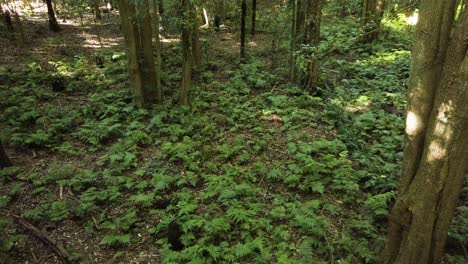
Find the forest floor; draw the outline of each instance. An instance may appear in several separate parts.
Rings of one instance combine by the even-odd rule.
[[[288,43],[274,43],[272,33],[260,32],[248,42],[249,62],[240,65],[238,35],[228,30],[217,32],[211,29],[202,31],[203,66],[193,87],[190,107],[178,107],[175,102],[181,78],[181,48],[173,36],[163,40],[162,80],[165,104],[146,110],[133,108],[126,69],[126,57],[116,18],[99,24],[72,22],[63,25],[60,33],[48,33],[43,15],[24,23],[29,42],[23,47],[6,47],[1,57],[0,78],[1,111],[2,137],[15,168],[0,170],[2,222],[4,232],[2,257],[9,263],[60,263],[61,258],[22,226],[20,219],[27,221],[54,241],[63,245],[72,260],[90,263],[371,263],[382,248],[389,202],[394,197],[401,157],[405,87],[408,75],[409,43],[384,42],[370,47],[354,44],[348,46],[347,26],[324,28],[324,39],[342,48],[328,53],[330,59],[323,59],[322,88],[312,95],[287,81]],[[184,249],[173,250],[167,240],[178,232]],[[458,229],[461,225],[453,227],[454,253],[464,240]],[[95,62],[96,55],[105,58],[101,68]],[[170,222],[176,222],[180,230],[173,231]],[[341,32],[342,39],[330,37]]]

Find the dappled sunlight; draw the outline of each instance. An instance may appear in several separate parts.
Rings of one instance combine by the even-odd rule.
[[[360,112],[366,110],[370,108],[372,102],[368,96],[363,95],[361,96],[353,102],[349,103],[344,109],[345,109],[345,111],[353,113],[358,112]]]
[[[412,26],[416,25],[418,21],[419,17],[419,14],[417,13],[415,13],[410,16],[406,18],[407,23]]]
[[[447,155],[447,149],[441,144],[440,140],[435,139],[429,144],[427,158],[429,162],[432,162],[436,160],[440,160],[444,159]]]
[[[173,44],[176,43],[180,43],[180,38],[169,38],[161,37],[161,42],[165,43],[169,43]]]
[[[406,134],[409,136],[415,136],[420,129],[421,127],[421,121],[419,115],[411,111],[410,110],[407,114],[406,121]]]

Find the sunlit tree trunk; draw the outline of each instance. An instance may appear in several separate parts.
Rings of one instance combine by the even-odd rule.
[[[251,35],[254,36],[255,36],[256,30],[256,18],[257,4],[257,0],[252,0],[252,18],[251,31]]]
[[[52,0],[46,0],[46,4],[48,13],[48,16],[49,30],[55,32],[61,31],[55,15],[54,9],[52,5]]]
[[[161,101],[161,90],[157,88],[157,84],[152,44],[152,36],[151,19],[148,8],[148,0],[144,0],[140,3],[135,3],[131,1],[120,0],[119,5],[121,20],[127,46],[128,54],[128,65],[129,73],[133,94],[133,100],[136,106],[142,107],[147,104]]]
[[[463,12],[458,20],[454,23],[456,0],[426,0],[421,3],[415,43],[413,48],[409,87],[410,89],[406,126],[406,139],[402,171],[398,196],[389,218],[389,226],[386,245],[382,255],[382,263],[391,264],[399,263],[430,264],[441,263],[449,226],[464,183],[464,177],[468,168],[468,153],[466,148],[468,141],[468,64],[467,48],[468,29],[468,12]]]
[[[182,70],[182,84],[179,95],[179,104],[184,105],[189,105],[189,96],[192,80],[192,47],[191,43],[192,39],[192,33],[193,25],[191,25],[192,17],[192,12],[191,8],[190,0],[182,0],[183,19],[185,23],[183,23],[182,30],[183,61]]]
[[[12,164],[9,158],[4,149],[2,142],[0,140],[0,168],[5,168],[11,166],[12,166]]]
[[[378,39],[381,29],[381,22],[383,17],[385,4],[385,0],[363,0],[362,7],[362,11],[361,22],[364,29],[364,33],[363,40],[366,44],[374,41]]]
[[[241,7],[241,24],[240,43],[240,54],[241,60],[244,60],[245,58],[245,52],[246,32],[246,22],[247,8],[247,4],[246,0],[242,0]]]

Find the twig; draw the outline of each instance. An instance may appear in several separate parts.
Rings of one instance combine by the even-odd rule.
[[[47,234],[41,231],[21,217],[19,216],[13,216],[18,224],[20,225],[32,235],[37,238],[52,250],[54,253],[56,255],[61,259],[63,263],[70,264],[74,263],[71,260],[70,256],[63,246],[62,244],[58,243],[50,238]]]

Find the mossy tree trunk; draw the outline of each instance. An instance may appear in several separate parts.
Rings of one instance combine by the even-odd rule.
[[[48,13],[48,18],[49,30],[53,32],[57,32],[61,30],[57,21],[54,9],[52,5],[52,0],[46,0],[47,11]]]
[[[456,22],[454,21],[456,0],[426,0],[421,3],[419,20],[416,31],[416,39],[413,49],[409,86],[410,90],[406,126],[406,138],[402,171],[397,199],[389,217],[389,226],[386,245],[382,255],[382,263],[409,263],[416,264],[441,263],[449,226],[464,183],[465,174],[468,168],[468,153],[466,149],[468,142],[468,85],[468,58],[467,54],[468,24],[468,12],[464,11]]]
[[[192,59],[193,61],[192,52],[192,36],[193,24],[192,17],[193,19],[192,11],[192,7],[189,0],[182,0],[182,12],[183,16],[182,31],[183,60],[182,71],[182,83],[179,95],[179,104],[184,105],[189,105],[189,96],[192,80]]]
[[[241,60],[244,60],[245,58],[245,52],[246,32],[246,26],[247,6],[247,2],[246,0],[242,0],[241,7],[241,19],[240,46],[240,54]]]
[[[0,168],[4,168],[12,166],[12,163],[9,158],[5,151],[5,150],[1,141],[0,142]]]
[[[383,17],[385,4],[385,0],[363,0],[362,5],[362,10],[361,23],[364,29],[364,33],[363,40],[364,43],[369,43],[374,41],[378,39],[381,29],[381,22]]]
[[[132,87],[133,97],[134,104],[140,107],[156,102],[161,102],[161,91],[160,87],[158,88],[157,83],[153,53],[152,40],[152,35],[151,18],[149,14],[148,4],[148,0],[144,0],[140,3],[136,3],[132,1],[120,0],[119,5],[121,20],[126,42],[128,54],[128,65],[129,75]]]

